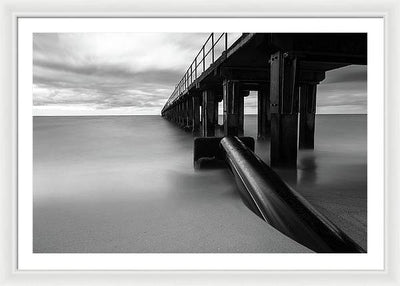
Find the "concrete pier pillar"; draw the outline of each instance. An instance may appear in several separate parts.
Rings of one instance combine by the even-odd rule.
[[[218,132],[218,134],[216,133],[217,136],[221,135],[220,133],[219,116],[219,102],[221,102],[223,98],[222,91],[221,94],[216,95],[215,98],[214,102],[215,120],[215,124],[216,132]]]
[[[215,116],[214,114],[215,121],[215,125],[218,126],[218,121],[219,111],[218,109],[219,103],[222,99],[222,95],[218,95],[217,97],[217,94],[214,98],[214,108]]]
[[[200,129],[200,99],[198,96],[194,95],[193,94],[192,101],[192,105],[193,109],[192,118],[193,123],[192,126],[192,132],[195,133],[199,131]]]
[[[238,134],[239,136],[243,136],[244,132],[244,97],[248,96],[249,95],[249,91],[245,91],[240,91],[239,96],[237,99],[238,101]]]
[[[184,125],[184,108],[183,101],[181,101],[179,105],[180,107],[180,127],[183,127]]]
[[[184,126],[185,130],[189,128],[189,117],[188,104],[188,100],[186,97],[184,100]]]
[[[258,90],[258,109],[257,113],[258,125],[258,130],[257,135],[258,139],[266,139],[267,137],[270,133],[271,115],[270,108],[270,90],[269,85],[265,84],[260,84]]]
[[[299,149],[314,149],[315,118],[316,106],[316,92],[317,88],[316,84],[302,84],[300,87],[300,113],[299,136]]]
[[[181,103],[179,102],[177,106],[177,110],[178,122],[178,126],[181,126],[182,121],[181,108]]]
[[[181,121],[180,112],[180,103],[177,103],[176,110],[177,121],[177,125],[180,126],[180,119]]]
[[[179,127],[180,118],[180,113],[179,115],[180,110],[179,105],[178,103],[176,106],[176,123]]]
[[[183,109],[182,102],[180,102],[179,105],[179,126],[182,127],[183,123]]]
[[[202,93],[202,136],[204,137],[208,137],[215,136],[215,127],[216,123],[215,112],[215,93],[213,90],[209,89],[208,90],[204,90]]]
[[[182,99],[182,104],[181,102],[182,108],[182,127],[185,128],[186,124],[187,117],[186,116],[186,103],[185,99]]]
[[[297,167],[297,149],[298,127],[298,88],[296,82],[296,71],[297,59],[287,53],[277,52],[271,56],[270,77],[271,123],[271,139],[270,158],[272,166],[293,167]]]
[[[239,135],[239,120],[241,109],[240,105],[243,98],[240,94],[239,85],[239,81],[231,80],[224,80],[223,85],[223,98],[224,120],[224,132],[225,136],[235,136]]]
[[[182,127],[185,128],[186,126],[186,122],[187,118],[186,113],[186,100],[184,99],[182,99]]]
[[[192,131],[193,127],[193,102],[192,97],[188,97],[187,100],[187,108],[188,124],[187,126],[188,130]]]
[[[180,124],[181,127],[183,128],[185,125],[185,118],[186,120],[185,113],[185,104],[183,99],[180,104],[181,109],[180,114],[181,119]]]

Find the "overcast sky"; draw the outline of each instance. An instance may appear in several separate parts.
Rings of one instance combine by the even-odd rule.
[[[33,34],[33,95],[34,115],[149,114],[159,114],[167,99],[208,36],[208,34],[182,33],[69,33]],[[350,66],[344,68],[328,72],[325,80],[318,86],[317,113],[367,113],[367,73],[366,66]],[[247,113],[256,113],[256,101],[254,95],[245,100]],[[238,36],[232,35],[232,40]]]

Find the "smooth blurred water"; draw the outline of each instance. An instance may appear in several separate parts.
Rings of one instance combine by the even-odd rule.
[[[341,228],[365,249],[367,249],[367,115],[316,115],[315,150],[299,150],[298,157],[298,170],[275,169],[285,181],[309,201],[322,213]],[[245,116],[245,135],[256,137],[257,116]],[[269,140],[256,142],[256,152],[265,162],[269,163]]]
[[[193,136],[158,116],[103,116],[75,117],[33,117],[34,206],[33,239],[34,252],[304,252],[308,250],[282,235],[260,219],[247,208],[240,199],[233,178],[227,169],[194,171],[192,162]],[[298,171],[277,170],[288,183],[301,193],[315,206],[364,247],[366,247],[366,187],[366,115],[319,115],[317,119],[315,151],[299,152]],[[245,134],[256,136],[256,116],[245,116]],[[269,141],[257,141],[256,153],[268,162],[269,154]]]

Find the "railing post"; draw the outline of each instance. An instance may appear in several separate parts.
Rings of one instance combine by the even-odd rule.
[[[197,78],[197,57],[196,55],[195,62],[195,81]]]
[[[205,46],[204,44],[202,49],[203,57],[203,73],[205,70]]]
[[[228,35],[229,34],[225,33],[225,53],[227,51],[228,47]]]
[[[211,33],[211,40],[212,44],[211,48],[212,50],[212,63],[214,63],[214,33]]]
[[[190,67],[190,85],[193,81],[193,72],[192,67],[193,63]]]

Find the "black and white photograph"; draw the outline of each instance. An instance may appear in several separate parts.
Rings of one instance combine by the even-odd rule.
[[[236,32],[113,33],[59,32],[33,33],[32,41],[33,219],[33,253],[368,253],[367,162],[367,101],[368,33],[300,33],[294,32]]]
[[[225,1],[95,0],[0,0],[0,232],[0,285],[311,285],[399,285],[400,175],[399,83],[400,63],[400,2],[396,0],[377,0]]]
[[[99,272],[176,271],[364,271],[384,269],[385,265],[384,120],[384,53],[383,20],[370,18],[200,17],[59,17],[17,17],[15,29],[16,105],[16,149],[15,239],[17,268],[22,271],[95,271]]]

